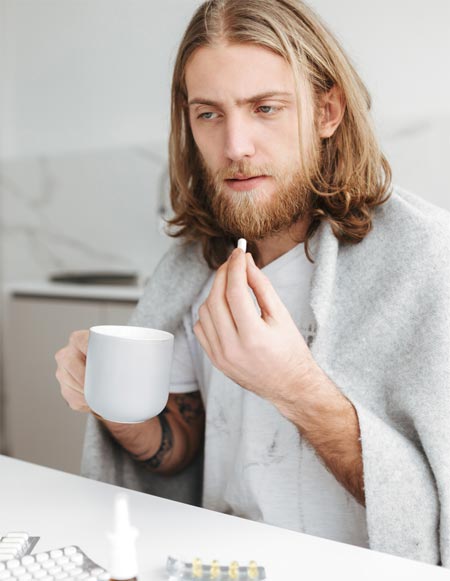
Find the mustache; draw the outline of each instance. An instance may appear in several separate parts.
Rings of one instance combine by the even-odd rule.
[[[273,166],[266,164],[256,166],[247,162],[237,162],[218,170],[213,174],[207,170],[207,174],[211,181],[216,184],[219,184],[228,179],[233,179],[238,174],[246,176],[247,178],[256,177],[264,175],[265,176],[278,177],[278,171]]]

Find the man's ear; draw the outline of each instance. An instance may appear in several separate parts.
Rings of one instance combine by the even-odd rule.
[[[341,90],[336,84],[330,90],[321,97],[319,112],[318,129],[320,138],[328,138],[332,136],[340,125],[344,115],[346,106],[345,99]]]

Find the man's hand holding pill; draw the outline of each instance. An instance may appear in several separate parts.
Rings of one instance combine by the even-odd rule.
[[[355,409],[351,403],[318,366],[293,320],[268,279],[255,264],[251,255],[237,248],[218,270],[210,294],[199,310],[199,319],[194,327],[195,334],[214,366],[238,384],[274,404],[283,415],[293,423],[310,443],[337,479],[364,505],[364,494],[359,425]],[[252,289],[260,309],[259,315],[248,287]]]
[[[199,319],[194,328],[198,340],[215,366],[239,385],[270,401],[282,411],[290,407],[299,396],[299,392],[309,387],[314,376],[321,372],[320,368],[316,365],[302,336],[289,313],[266,276],[255,264],[251,254],[245,254],[239,249],[235,249],[228,260],[218,270],[210,294],[199,310]],[[252,289],[262,314],[259,314],[248,287]]]

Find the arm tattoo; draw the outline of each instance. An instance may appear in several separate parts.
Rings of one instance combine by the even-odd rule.
[[[184,421],[189,425],[196,423],[201,418],[204,416],[204,409],[201,397],[200,392],[193,392],[191,393],[185,393],[176,395],[174,398],[180,413]]]
[[[156,469],[159,468],[167,454],[172,450],[173,444],[173,437],[172,430],[166,416],[169,412],[166,407],[158,416],[158,419],[160,423],[162,432],[161,443],[157,452],[152,457],[142,462],[152,469]]]

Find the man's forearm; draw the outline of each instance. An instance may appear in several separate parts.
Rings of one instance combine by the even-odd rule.
[[[116,423],[99,418],[117,442],[136,459],[143,461],[154,457],[162,447],[163,425],[159,418],[159,416],[138,424],[130,424]],[[173,440],[172,433],[168,439]]]
[[[322,371],[318,370],[311,379],[307,387],[301,387],[301,397],[292,399],[292,403],[281,410],[284,415],[297,426],[302,436],[306,438],[313,447],[326,466],[339,482],[364,506],[365,502],[362,453],[358,416],[354,406]]]
[[[97,416],[118,443],[135,459],[141,462],[153,471],[168,475],[183,469],[195,456],[202,441],[204,426],[204,410],[199,392],[182,394],[172,394],[169,398],[166,408],[159,416],[138,424],[124,424],[107,421]]]

